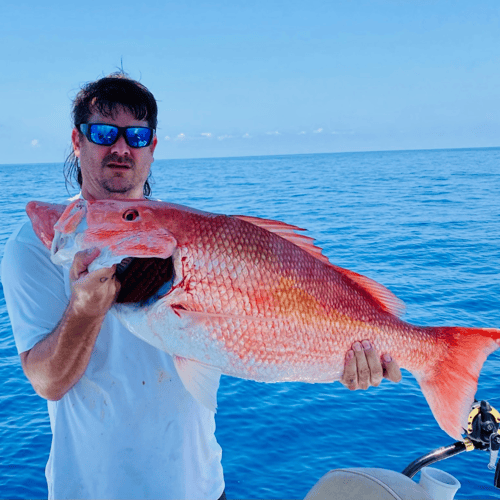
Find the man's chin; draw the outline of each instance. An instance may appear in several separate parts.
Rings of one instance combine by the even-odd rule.
[[[117,182],[117,180],[111,180],[103,183],[102,185],[103,189],[109,193],[118,194],[124,194],[129,192],[133,190],[135,187],[128,182],[127,183],[121,182]]]

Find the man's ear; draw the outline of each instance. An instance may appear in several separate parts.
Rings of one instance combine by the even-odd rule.
[[[78,157],[80,156],[80,133],[76,127],[74,128],[73,128],[71,137],[72,141],[73,149],[75,156]]]
[[[151,154],[153,154],[158,142],[157,135],[155,134],[152,141],[151,146]]]

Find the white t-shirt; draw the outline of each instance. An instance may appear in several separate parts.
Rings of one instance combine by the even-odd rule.
[[[53,438],[46,473],[50,499],[218,499],[223,492],[224,484],[221,462],[221,449],[216,440],[214,414],[198,403],[184,387],[177,374],[171,357],[134,336],[123,327],[113,315],[107,314],[85,373],[73,388],[60,401],[47,401]],[[28,221],[17,229],[7,242],[2,263],[2,282],[18,353],[26,352],[51,332],[61,318],[68,303],[70,293],[68,272],[50,262],[50,254],[37,237]]]

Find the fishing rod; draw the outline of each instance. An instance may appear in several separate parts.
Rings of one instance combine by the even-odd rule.
[[[467,436],[462,441],[458,441],[446,447],[441,447],[430,452],[417,459],[407,466],[401,473],[411,479],[422,469],[427,466],[439,461],[456,455],[466,451],[469,452],[477,449],[490,453],[490,458],[488,468],[495,471],[494,484],[495,488],[500,488],[500,461],[497,460],[500,448],[500,434],[499,430],[500,422],[500,413],[486,401],[475,401],[471,409],[468,419],[468,426],[466,432]]]

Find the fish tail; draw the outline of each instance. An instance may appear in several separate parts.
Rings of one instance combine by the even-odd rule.
[[[440,355],[430,370],[428,369],[413,373],[418,382],[437,421],[442,429],[454,438],[460,440],[462,434],[467,427],[467,421],[471,406],[474,401],[479,375],[484,362],[489,355],[500,347],[500,330],[488,328],[435,327],[426,330],[432,330],[441,346],[445,346],[444,354]]]

